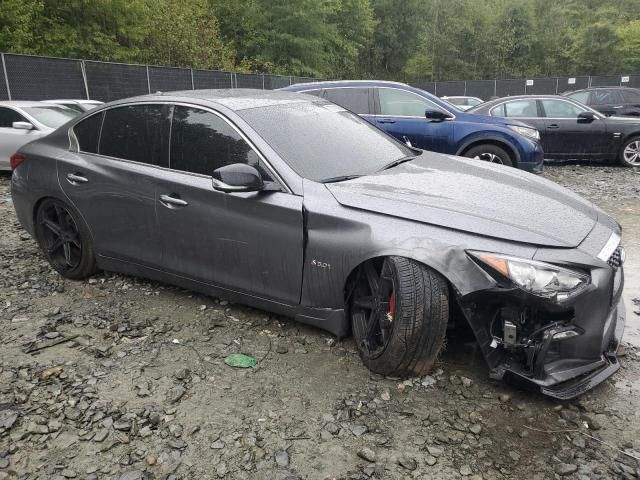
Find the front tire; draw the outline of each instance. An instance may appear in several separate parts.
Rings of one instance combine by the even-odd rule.
[[[640,167],[640,136],[636,136],[625,141],[621,148],[619,153],[618,158],[620,164],[626,167]]]
[[[425,374],[430,370],[443,346],[449,314],[448,287],[446,280],[435,271],[415,261],[401,257],[385,257],[368,261],[360,267],[349,303],[353,335],[364,363],[372,372],[392,376],[417,376]]]
[[[482,144],[471,148],[463,155],[466,157],[504,165],[509,166],[513,166],[514,163],[509,154],[502,148],[493,144]]]
[[[83,279],[93,274],[96,270],[95,256],[88,230],[81,218],[71,207],[56,199],[46,199],[39,206],[36,213],[36,224],[35,228],[36,238],[47,260],[56,271],[65,277],[76,280]]]

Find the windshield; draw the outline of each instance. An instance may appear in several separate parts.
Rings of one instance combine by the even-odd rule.
[[[346,177],[370,174],[380,170],[391,163],[406,157],[414,157],[416,153],[359,117],[333,104],[320,102],[291,103],[241,110],[237,112],[283,159],[298,175],[311,180],[322,182]]]
[[[467,104],[470,106],[475,106],[480,104],[483,103],[481,99],[476,98],[472,97],[469,97],[467,101]]]
[[[33,117],[39,122],[48,127],[53,128],[57,128],[77,116],[80,112],[66,108],[53,106],[49,107],[41,106],[43,107],[27,107],[22,109],[27,113]]]

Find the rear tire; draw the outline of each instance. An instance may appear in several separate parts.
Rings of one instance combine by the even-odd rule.
[[[620,164],[626,167],[640,167],[640,136],[636,136],[626,140],[623,144],[618,155],[618,160]]]
[[[513,166],[514,162],[510,155],[502,148],[493,144],[482,144],[471,148],[463,155],[466,157],[509,166]]]
[[[435,271],[413,260],[401,257],[386,257],[368,261],[360,267],[349,303],[353,335],[364,363],[372,372],[393,376],[419,376],[429,372],[443,347],[449,315],[448,288],[446,280]]]
[[[39,205],[36,215],[36,224],[35,228],[36,238],[47,260],[56,271],[67,278],[76,280],[83,279],[95,273],[96,269],[95,257],[89,232],[81,217],[71,207],[56,199],[46,199]]]

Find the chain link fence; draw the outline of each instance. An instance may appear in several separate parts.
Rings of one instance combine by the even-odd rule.
[[[314,78],[195,69],[118,63],[0,53],[0,100],[89,99],[107,101],[155,92],[196,89],[242,88],[275,89],[298,83],[314,81]]]
[[[199,89],[250,88],[270,90],[316,80],[308,77],[287,76],[142,65],[0,53],[0,100],[90,99],[108,101],[160,91]],[[439,96],[455,96],[462,95],[475,96],[485,100],[497,97],[526,94],[557,94],[593,86],[627,86],[640,88],[640,75],[610,75],[604,76],[552,77],[523,79],[451,81],[434,82],[430,81],[416,81],[411,84]]]
[[[591,87],[625,86],[640,88],[640,75],[609,75],[604,76],[552,77],[546,77],[525,79],[485,80],[453,81],[446,81],[438,82],[422,81],[410,82],[414,86],[426,90],[438,96],[474,96],[486,100],[497,97],[528,94],[561,94],[565,92]]]

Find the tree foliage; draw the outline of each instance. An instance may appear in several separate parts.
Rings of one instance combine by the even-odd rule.
[[[421,79],[446,80],[589,74],[632,73],[640,71],[640,0],[427,0],[0,0],[0,51],[115,61],[314,76],[326,78],[349,78],[362,77],[407,80]]]

